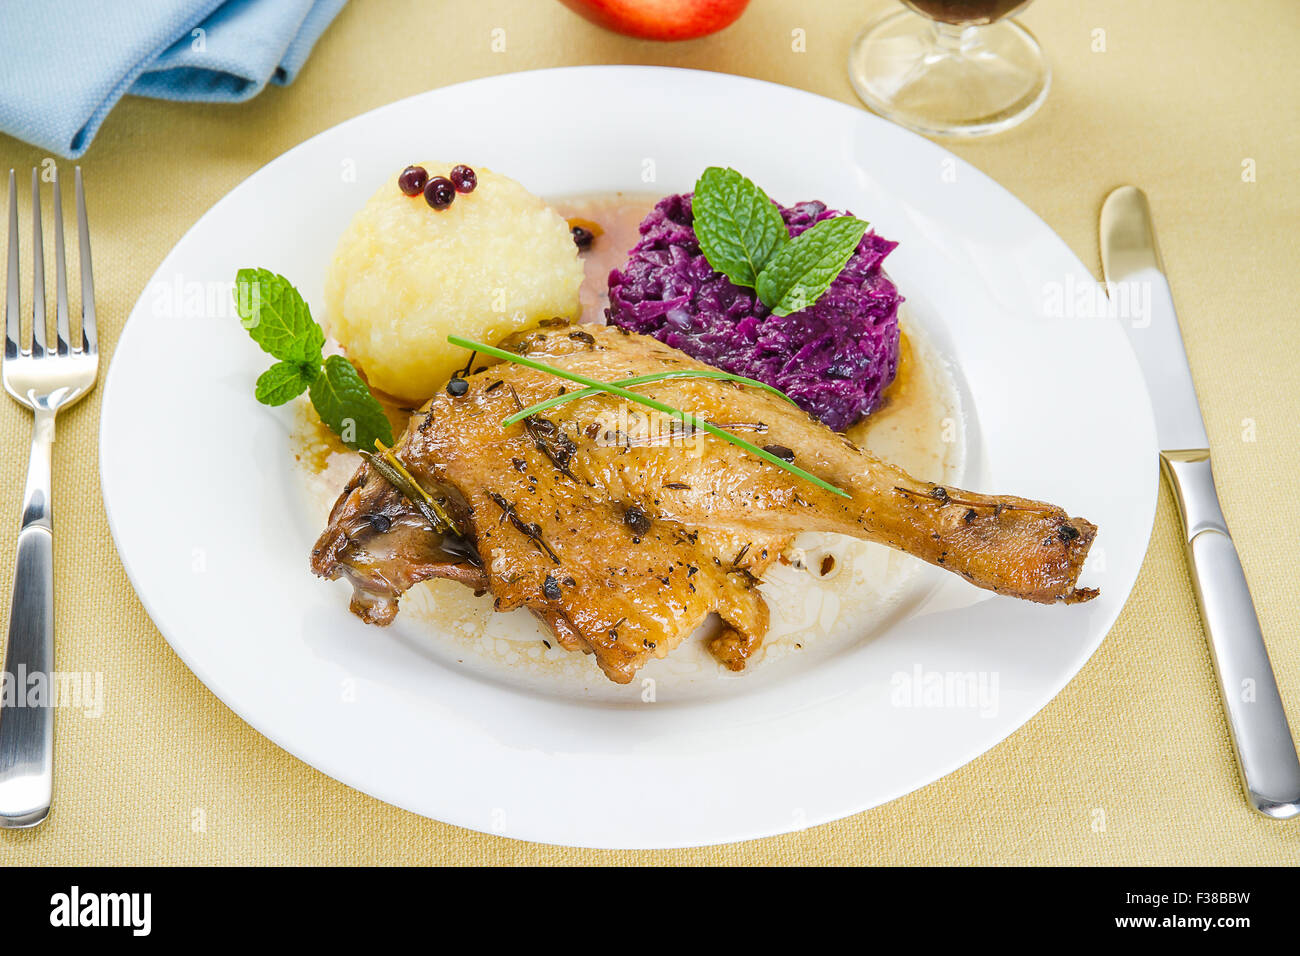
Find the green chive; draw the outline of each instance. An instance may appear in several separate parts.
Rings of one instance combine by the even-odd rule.
[[[506,350],[476,342],[451,334],[447,340],[450,344],[472,350],[566,379],[593,389],[622,397],[629,401],[654,409],[714,435],[776,466],[808,481],[827,491],[845,498],[852,498],[847,492],[788,462],[692,414],[639,394],[621,386],[597,381]]]
[[[616,381],[610,384],[620,387],[628,387],[671,379],[699,378],[729,381],[755,386],[770,392],[793,405],[795,401],[780,390],[763,382],[719,370],[674,370],[633,377]],[[576,399],[590,397],[603,392],[599,389],[588,388],[556,396],[517,412],[503,420],[502,426],[507,427],[527,417]]]

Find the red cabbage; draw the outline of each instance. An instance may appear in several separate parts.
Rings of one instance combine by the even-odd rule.
[[[609,323],[651,336],[715,367],[765,382],[787,393],[799,406],[840,432],[873,410],[896,374],[899,355],[898,308],[903,299],[880,265],[897,244],[868,231],[836,281],[810,308],[783,317],[772,314],[751,289],[739,287],[711,267],[701,252],[692,227],[691,195],[677,194],[662,199],[640,225],[641,238],[623,268],[609,274]],[[797,236],[817,222],[843,213],[828,210],[823,203],[813,201],[779,209],[792,236]]]

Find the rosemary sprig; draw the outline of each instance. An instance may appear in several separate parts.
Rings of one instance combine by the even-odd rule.
[[[376,439],[375,444],[379,454],[363,449],[358,450],[364,459],[372,465],[379,474],[405,496],[434,528],[453,533],[458,533],[455,523],[443,507],[410,474],[391,451]]]
[[[506,350],[476,342],[454,335],[449,335],[447,341],[455,346],[476,350],[481,353],[563,378],[596,390],[619,396],[631,402],[649,407],[724,440],[831,493],[847,498],[852,497],[847,492],[788,462],[728,432],[697,416],[640,394],[620,385],[601,382]]]
[[[763,382],[719,370],[686,369],[647,374],[616,381],[610,384],[621,387],[628,387],[665,380],[698,378],[730,381],[759,387],[794,405],[794,400],[780,390]],[[548,409],[576,399],[589,397],[602,393],[602,389],[586,388],[553,397],[512,414],[502,421],[502,426],[507,427],[519,421]]]

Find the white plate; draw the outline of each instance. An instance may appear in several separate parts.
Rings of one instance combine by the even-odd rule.
[[[149,614],[182,659],[215,694],[260,732],[321,771],[392,804],[462,826],[537,841],[599,847],[661,847],[743,840],[819,824],[883,803],[937,779],[994,746],[1052,699],[1099,645],[1133,586],[1152,526],[1157,476],[1150,402],[1122,330],[1113,319],[1076,317],[1076,292],[1094,281],[1062,240],[1004,189],[942,148],[860,110],[796,90],[728,75],[641,67],[584,67],[494,77],[418,95],[343,123],[282,155],[219,201],[165,259],[125,327],[105,382],[100,455],[105,506],[122,561]],[[958,368],[964,399],[969,486],[1050,500],[1102,528],[1083,580],[1103,588],[1098,600],[1072,607],[1044,607],[987,595],[954,580],[878,634],[803,665],[772,665],[761,680],[718,682],[718,692],[643,704],[635,684],[622,700],[578,699],[476,675],[437,651],[438,637],[416,628],[369,629],[347,614],[345,585],[322,583],[308,572],[308,553],[320,527],[304,513],[289,458],[288,417],[253,402],[252,383],[268,362],[232,316],[225,298],[237,267],[266,265],[290,277],[320,311],[324,272],[338,234],[375,187],[413,159],[435,156],[483,163],[548,196],[597,190],[686,191],[705,165],[734,165],[786,202],[815,197],[855,212],[901,244],[887,264],[914,314]],[[902,706],[900,686],[947,673],[997,681],[996,707]]]

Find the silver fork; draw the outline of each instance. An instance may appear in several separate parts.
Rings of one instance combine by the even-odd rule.
[[[61,198],[57,169],[53,182],[54,243],[57,298],[56,343],[47,346],[45,287],[38,170],[32,169],[33,239],[34,273],[30,340],[22,334],[20,313],[18,219],[15,172],[9,172],[9,219],[5,349],[0,371],[6,391],[34,413],[32,446],[21,520],[4,667],[12,692],[0,699],[0,827],[32,827],[44,821],[51,806],[54,697],[57,684],[53,670],[54,622],[52,551],[51,460],[56,415],[93,389],[99,368],[89,234],[80,167],[76,167],[75,182],[80,249],[81,317],[74,335],[70,331]]]

